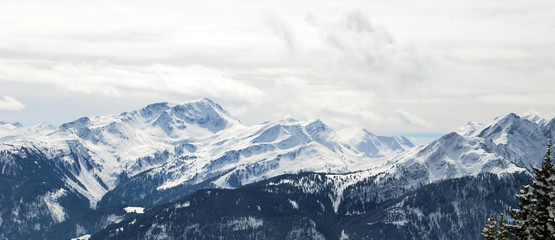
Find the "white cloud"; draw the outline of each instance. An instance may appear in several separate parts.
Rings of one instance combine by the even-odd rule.
[[[21,110],[25,108],[25,105],[16,99],[12,97],[8,96],[4,96],[2,100],[0,100],[0,110],[12,110],[17,111]]]
[[[398,119],[402,121],[404,123],[408,125],[424,127],[429,128],[431,127],[431,125],[421,118],[418,117],[411,113],[406,112],[401,110],[396,110],[395,113]]]
[[[385,27],[371,22],[369,16],[360,10],[350,10],[337,14],[325,15],[308,12],[304,18],[271,18],[268,28],[275,38],[280,40],[287,52],[279,64],[286,66],[293,66],[297,69],[301,69],[299,74],[316,81],[367,89],[382,89],[394,92],[404,88],[413,88],[427,78],[418,54],[408,46],[397,43]],[[282,55],[274,55],[279,59]]]
[[[420,131],[423,126],[434,127],[433,131],[451,131],[468,120],[487,121],[494,116],[533,108],[543,112],[550,112],[555,106],[550,97],[555,90],[552,80],[555,76],[552,66],[555,61],[555,34],[550,23],[555,21],[555,2],[547,0],[488,2],[474,0],[458,2],[456,6],[439,0],[378,2],[353,0],[337,1],[283,1],[269,2],[221,1],[215,2],[165,0],[161,2],[137,1],[87,1],[52,0],[47,5],[32,1],[17,1],[0,7],[0,22],[11,22],[2,29],[0,40],[0,95],[41,96],[45,101],[26,100],[29,110],[32,104],[43,104],[35,109],[43,109],[56,105],[67,112],[73,110],[82,115],[99,113],[87,108],[99,99],[134,109],[139,98],[140,103],[203,97],[213,98],[247,124],[278,119],[286,115],[307,119],[320,118],[334,127],[357,126],[387,132]],[[27,111],[10,112],[13,121],[28,119],[46,120]],[[395,109],[410,109],[411,113],[394,112]],[[433,120],[433,126],[422,119]]]
[[[136,92],[146,92],[164,94],[178,94],[193,97],[208,97],[229,100],[233,99],[249,102],[253,102],[263,94],[259,89],[226,76],[223,72],[207,67],[196,65],[182,66],[162,65],[158,64],[145,66],[129,66],[104,63],[85,63],[38,61],[18,61],[0,59],[0,80],[19,83],[37,83],[55,86],[58,90],[94,95],[101,95],[120,98]]]

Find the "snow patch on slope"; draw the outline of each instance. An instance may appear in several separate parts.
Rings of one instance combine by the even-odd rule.
[[[232,228],[233,231],[244,230],[255,229],[259,228],[263,226],[263,220],[250,216],[246,217],[242,217],[232,220],[228,221],[225,225],[228,227]]]
[[[124,211],[128,213],[132,213],[143,214],[145,209],[144,207],[133,207],[129,206],[124,208]]]
[[[299,207],[297,202],[293,200],[289,199],[289,203],[291,204],[292,208],[297,210]]]
[[[72,238],[71,240],[89,240],[91,236],[90,234],[87,234],[80,236],[76,238]]]
[[[58,201],[60,197],[64,196],[68,193],[67,192],[66,190],[61,188],[61,189],[46,194],[42,197],[42,201],[44,202],[48,209],[53,220],[57,223],[63,222],[66,218],[67,216],[65,212],[63,207],[60,205]]]

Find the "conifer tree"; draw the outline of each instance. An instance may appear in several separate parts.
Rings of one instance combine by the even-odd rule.
[[[555,172],[551,157],[551,149],[552,145],[550,140],[548,143],[548,149],[541,168],[537,168],[533,167],[533,169],[535,180],[533,183],[532,191],[536,199],[534,213],[534,223],[535,227],[532,235],[534,239],[554,239],[553,234],[550,230],[553,226],[553,203],[555,200],[553,197],[553,191],[555,186],[553,180],[553,176]]]
[[[550,240],[555,240],[555,215],[554,211],[555,207],[555,167],[552,162],[551,151],[552,145],[549,139],[547,146],[547,152],[540,168],[532,167],[534,180],[532,185],[525,185],[521,191],[516,196],[519,201],[519,209],[511,209],[510,213],[516,224],[503,226],[506,230],[499,230],[499,233],[506,233],[510,235],[509,237],[518,240],[543,239]],[[500,217],[500,225],[504,224]],[[502,240],[504,236],[498,235]]]
[[[548,150],[544,158],[544,163],[549,163],[551,172],[549,177],[547,179],[547,195],[549,202],[547,208],[547,212],[548,218],[546,224],[546,229],[549,234],[551,239],[555,239],[555,167],[552,159],[551,152],[552,146],[551,139],[549,139],[548,144]]]
[[[481,235],[487,240],[497,240],[497,224],[496,222],[493,214],[491,214],[489,218],[487,220],[486,225],[483,229]]]
[[[498,222],[499,226],[498,227],[496,237],[500,240],[504,240],[510,237],[510,234],[508,230],[507,226],[504,221],[504,215],[505,214],[501,213]]]
[[[521,191],[520,189],[520,194],[515,195],[519,201],[519,209],[511,209],[510,213],[516,224],[509,227],[512,237],[516,240],[525,240],[532,239],[533,226],[533,216],[535,199],[530,185],[525,185]]]

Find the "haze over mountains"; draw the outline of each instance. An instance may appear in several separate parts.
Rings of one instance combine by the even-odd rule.
[[[44,123],[28,128],[5,123],[0,126],[0,165],[2,181],[0,196],[0,239],[43,237],[48,238],[67,238],[96,233],[112,223],[120,223],[117,228],[108,228],[96,237],[150,238],[186,236],[209,239],[224,228],[235,239],[268,236],[279,230],[285,238],[337,239],[343,235],[369,239],[373,236],[431,238],[424,233],[431,229],[452,239],[462,239],[455,229],[444,230],[447,225],[458,221],[458,229],[469,228],[470,239],[475,239],[478,226],[472,224],[484,214],[511,206],[514,202],[509,197],[523,181],[531,166],[536,166],[541,162],[547,140],[555,135],[555,119],[547,120],[535,115],[522,117],[512,114],[499,117],[486,125],[473,122],[426,145],[416,146],[404,136],[377,136],[365,129],[336,132],[320,120],[306,121],[288,119],[246,127],[209,98],[190,102],[156,103],[141,109],[116,115],[84,117],[57,127]],[[470,199],[478,202],[468,207],[480,212],[465,215],[462,209],[427,211],[447,202],[438,202],[434,199],[421,206],[423,188],[440,194],[445,188],[459,186],[446,201],[454,207]],[[239,200],[258,202],[260,210],[252,204],[235,204],[239,212],[219,212],[220,219],[208,225],[202,223],[208,216],[197,209],[213,208],[222,201]],[[162,209],[169,213],[172,206],[176,218],[188,213],[189,224],[177,226],[170,216],[160,219]],[[154,208],[142,215],[122,211],[123,206]],[[292,216],[303,227],[299,229],[284,223],[276,217]],[[470,196],[472,184],[491,188]],[[375,235],[382,225],[394,235]],[[194,191],[208,188],[237,190],[212,190],[221,195],[212,199],[211,190]],[[126,227],[139,220],[145,228]],[[503,184],[513,186],[500,192],[494,190]],[[371,218],[375,226],[356,218]],[[88,222],[81,217],[87,213],[94,217]],[[287,209],[272,207],[285,203],[289,204]],[[195,215],[187,211],[198,205]],[[251,233],[239,226],[250,226]],[[490,198],[479,198],[488,192]]]

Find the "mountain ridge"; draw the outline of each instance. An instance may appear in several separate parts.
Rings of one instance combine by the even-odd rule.
[[[16,221],[10,223],[2,222],[2,231],[11,233],[34,231],[49,227],[77,213],[61,203],[69,199],[81,199],[75,205],[87,205],[91,208],[106,207],[116,204],[138,204],[150,206],[174,200],[201,187],[233,188],[282,174],[310,171],[331,172],[349,172],[370,164],[369,158],[348,144],[340,141],[335,131],[319,120],[304,122],[289,119],[252,126],[245,126],[231,116],[219,105],[208,99],[203,99],[191,102],[156,103],[134,111],[104,116],[88,116],[62,124],[57,128],[42,124],[8,133],[0,136],[1,164],[2,169],[9,169],[13,179],[25,179],[23,170],[35,165],[52,173],[42,172],[28,186],[32,188],[42,185],[41,178],[47,179],[54,178],[54,183],[47,191],[34,194],[13,185],[13,189],[29,195],[27,200],[20,203],[16,201],[9,203],[13,207],[0,212],[1,219],[21,219],[21,224]],[[403,151],[409,142],[391,142],[381,144],[383,149],[392,152],[387,146],[395,144],[396,151]],[[24,220],[13,215],[17,209],[28,209],[20,214],[38,214],[36,218]],[[32,209],[39,204],[45,203],[47,199],[51,207],[43,209],[39,213]],[[13,161],[7,160],[26,158],[30,161]],[[4,196],[4,201],[11,201],[12,196]],[[24,155],[30,151],[38,153],[33,155]],[[142,186],[143,192],[136,191],[138,186]],[[137,194],[133,198],[128,194]]]
[[[3,192],[13,194],[0,196],[0,204],[8,207],[0,211],[1,238],[20,238],[24,234],[43,231],[80,214],[87,209],[106,209],[125,205],[151,207],[175,201],[190,193],[207,188],[233,189],[281,175],[308,172],[328,173],[323,186],[335,215],[345,211],[341,206],[354,198],[365,210],[368,205],[381,204],[429,185],[461,178],[491,174],[500,177],[526,173],[540,162],[544,153],[543,144],[555,134],[555,119],[548,121],[536,116],[504,115],[487,124],[471,123],[428,144],[416,146],[405,137],[378,136],[365,129],[336,132],[320,120],[306,121],[287,119],[245,127],[219,105],[206,98],[191,102],[167,102],[151,104],[141,109],[112,115],[83,117],[55,128],[47,124],[41,124],[30,127],[11,127],[9,131],[0,132],[0,157],[1,177],[10,179]],[[85,231],[93,233],[103,228],[106,224],[92,224]],[[30,188],[43,189],[34,193],[22,188],[21,182]],[[23,169],[29,169],[38,175],[27,178]],[[103,215],[99,219],[115,219],[110,215]],[[72,229],[85,229],[78,222]],[[354,189],[367,189],[358,193]],[[348,197],[344,191],[352,191]],[[7,223],[4,219],[16,220]]]

